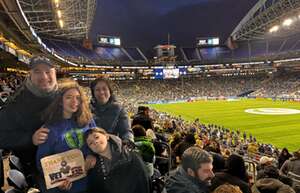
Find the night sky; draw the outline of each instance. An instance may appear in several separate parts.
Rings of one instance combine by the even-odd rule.
[[[171,43],[178,46],[194,47],[196,43],[196,37],[202,37],[217,36],[221,38],[221,43],[224,42],[239,22],[255,4],[258,0],[98,0],[97,9],[90,34],[94,41],[97,34],[110,35],[115,35],[121,37],[123,47],[138,47],[147,52],[155,46],[159,44],[163,44],[167,42],[167,34],[170,33],[171,39]]]

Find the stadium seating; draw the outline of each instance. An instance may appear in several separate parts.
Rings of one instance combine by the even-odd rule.
[[[112,61],[127,62],[140,61],[144,61],[143,56],[139,52],[137,48],[129,48],[127,49],[119,47],[112,47],[94,46],[93,50],[88,49],[83,47],[80,43],[76,42],[64,41],[60,40],[44,39],[44,43],[51,49],[59,55],[79,63],[83,61],[89,61],[92,63],[96,63],[100,61]]]
[[[144,59],[140,53],[138,52],[137,48],[126,48],[127,53],[135,60],[138,61],[144,61]]]
[[[182,50],[184,54],[185,55],[187,60],[190,61],[197,61],[201,60],[198,50],[195,48],[182,48]]]

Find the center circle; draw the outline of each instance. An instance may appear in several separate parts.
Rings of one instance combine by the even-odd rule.
[[[245,112],[248,113],[252,114],[269,115],[287,115],[296,114],[300,114],[300,110],[295,109],[283,108],[255,108],[251,109],[246,109]]]

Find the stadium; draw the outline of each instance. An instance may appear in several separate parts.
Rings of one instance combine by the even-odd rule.
[[[263,158],[272,160],[272,166],[277,168],[279,182],[291,188],[285,192],[300,192],[300,75],[300,0],[256,0],[250,3],[218,0],[211,2],[199,0],[200,11],[210,7],[223,6],[238,11],[225,10],[222,17],[227,14],[228,19],[219,19],[228,23],[219,25],[220,31],[208,26],[218,25],[217,11],[210,15],[207,23],[208,29],[200,32],[198,28],[191,26],[184,30],[178,24],[191,22],[193,18],[180,17],[177,26],[166,16],[159,22],[170,27],[158,26],[156,30],[151,31],[152,20],[147,20],[145,14],[154,17],[154,12],[144,11],[157,6],[162,10],[185,10],[184,14],[193,16],[192,9],[196,10],[197,3],[158,3],[148,4],[142,1],[138,4],[89,0],[0,0],[0,119],[18,123],[19,131],[27,125],[14,110],[18,118],[10,119],[6,110],[15,100],[34,72],[34,58],[38,56],[40,60],[48,59],[55,68],[59,90],[61,80],[75,81],[82,87],[87,98],[97,126],[102,127],[110,134],[116,135],[126,142],[124,138],[112,128],[105,128],[112,118],[105,108],[98,111],[96,92],[97,80],[103,81],[109,89],[109,96],[114,96],[120,110],[119,114],[113,119],[111,127],[116,127],[115,119],[119,119],[123,111],[127,121],[128,132],[136,139],[139,134],[134,124],[136,120],[144,129],[145,137],[151,141],[155,154],[151,162],[152,166],[160,175],[156,178],[151,175],[151,190],[138,190],[142,192],[175,192],[168,186],[171,172],[180,165],[182,156],[186,149],[196,146],[210,153],[215,158],[216,154],[226,161],[225,174],[229,170],[227,162],[231,155],[238,155],[243,158],[248,177],[244,187],[238,182],[225,182],[239,187],[241,192],[267,192],[256,187],[261,178]],[[9,193],[35,191],[40,188],[26,170],[24,164],[15,152],[14,145],[6,145],[5,134],[16,132],[8,129],[7,123],[0,127],[0,150],[1,156],[0,191]],[[140,6],[141,18],[125,23],[135,28],[125,32],[126,24],[116,27],[126,8]],[[141,154],[141,158],[147,165],[138,141],[134,140],[129,147]],[[216,176],[206,192],[216,192],[216,179],[221,175],[214,164]],[[33,133],[45,124],[43,123],[30,132],[30,145],[34,146]],[[296,160],[297,166],[284,170],[286,164],[295,163],[289,160]],[[145,32],[137,21],[149,22]],[[34,111],[34,103],[29,114],[45,113],[41,109]],[[114,34],[104,30],[106,25],[116,30]],[[109,6],[116,8],[107,15]],[[159,37],[158,28],[165,33]],[[144,120],[138,120],[141,113]],[[103,122],[98,125],[98,118]],[[24,119],[32,119],[26,115]],[[18,147],[18,151],[25,149]],[[132,31],[136,32],[127,36]],[[131,13],[137,18],[137,14]],[[287,150],[287,154],[282,153]]]

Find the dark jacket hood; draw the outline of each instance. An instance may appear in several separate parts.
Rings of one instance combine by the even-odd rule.
[[[109,141],[112,146],[112,152],[115,153],[121,153],[122,151],[122,140],[117,136],[113,135],[109,135]]]
[[[264,178],[259,180],[253,185],[252,190],[253,193],[259,193],[270,192],[270,191],[278,193],[295,193],[295,191],[289,186],[283,183],[277,179],[271,178]]]

